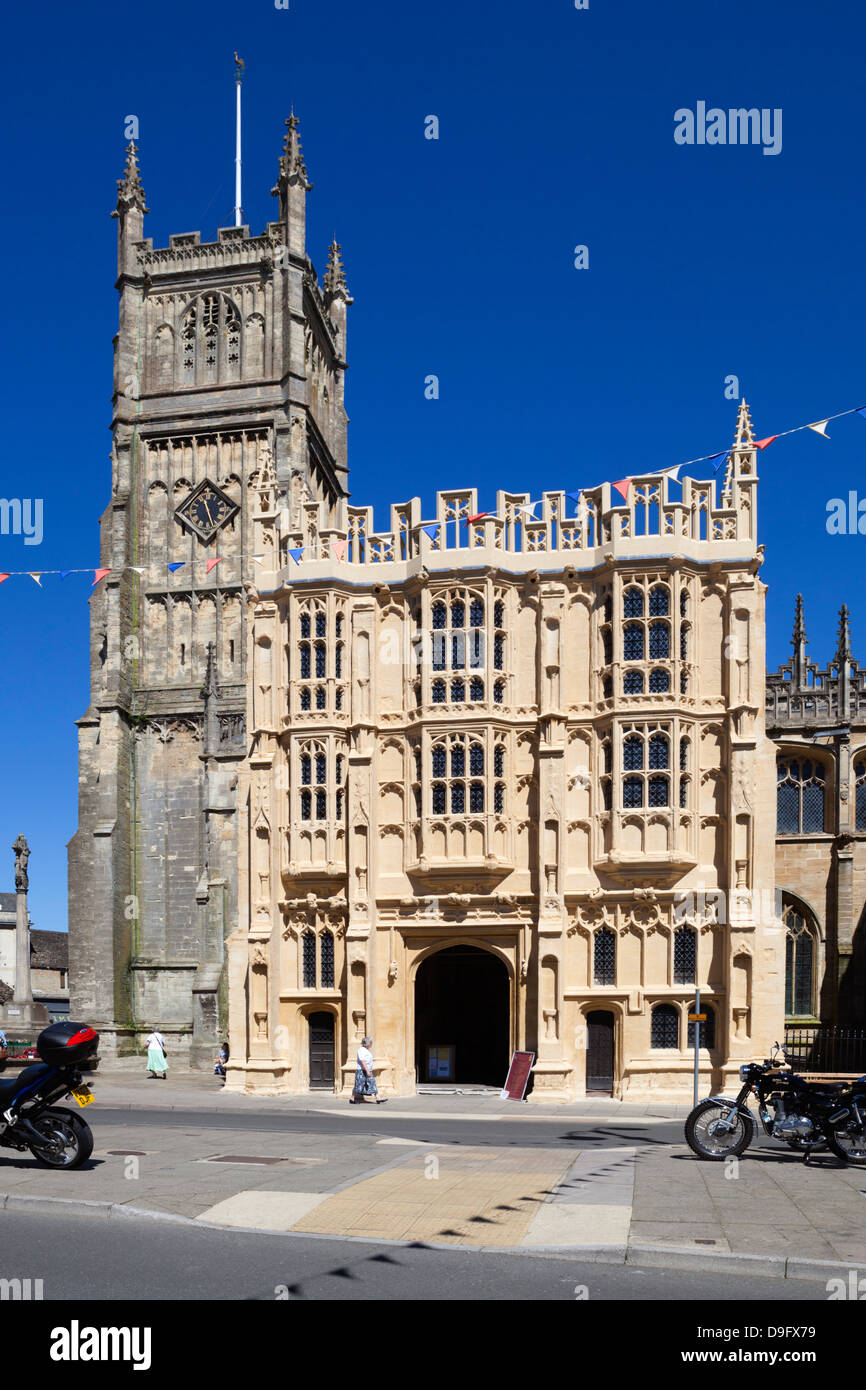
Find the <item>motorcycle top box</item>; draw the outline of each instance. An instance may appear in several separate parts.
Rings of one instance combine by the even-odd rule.
[[[71,1022],[54,1023],[41,1032],[36,1041],[36,1049],[43,1062],[52,1067],[78,1067],[94,1055],[98,1046],[99,1036],[97,1032],[86,1024]]]

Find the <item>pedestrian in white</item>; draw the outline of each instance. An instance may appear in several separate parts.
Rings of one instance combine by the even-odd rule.
[[[375,1097],[376,1103],[385,1103],[386,1098],[379,1098],[373,1070],[373,1056],[369,1049],[373,1040],[369,1037],[364,1037],[357,1053],[355,1083],[349,1104],[359,1104],[364,1103],[367,1096]]]
[[[165,1079],[167,1069],[165,1039],[160,1032],[154,1029],[145,1041],[148,1050],[147,1063],[147,1071],[149,1077]]]

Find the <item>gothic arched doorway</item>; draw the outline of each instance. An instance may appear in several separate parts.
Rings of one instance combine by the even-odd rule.
[[[309,1039],[309,1089],[322,1089],[333,1090],[335,1083],[335,1018],[333,1013],[325,1011],[311,1013],[308,1017]]]
[[[442,949],[421,961],[415,980],[415,1030],[416,1076],[420,1082],[435,1081],[503,1086],[508,1070],[510,1034],[510,994],[508,970],[503,962],[492,953],[466,944]],[[438,1049],[431,1058],[430,1049]]]
[[[586,1092],[599,1091],[608,1094],[612,1092],[614,1079],[615,1019],[612,1012],[604,1010],[595,1010],[587,1014]]]

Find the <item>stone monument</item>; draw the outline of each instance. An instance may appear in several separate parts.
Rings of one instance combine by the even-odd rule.
[[[0,1024],[10,1037],[31,1041],[51,1022],[45,1005],[34,1002],[31,988],[29,918],[27,900],[29,878],[27,866],[31,851],[24,836],[20,833],[12,847],[15,857],[16,921],[16,967],[13,1000],[0,1008]]]

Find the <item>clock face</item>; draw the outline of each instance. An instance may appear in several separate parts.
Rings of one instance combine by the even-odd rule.
[[[176,511],[175,515],[204,541],[209,541],[223,525],[233,517],[239,509],[237,504],[210,481],[206,480],[195,489]]]

